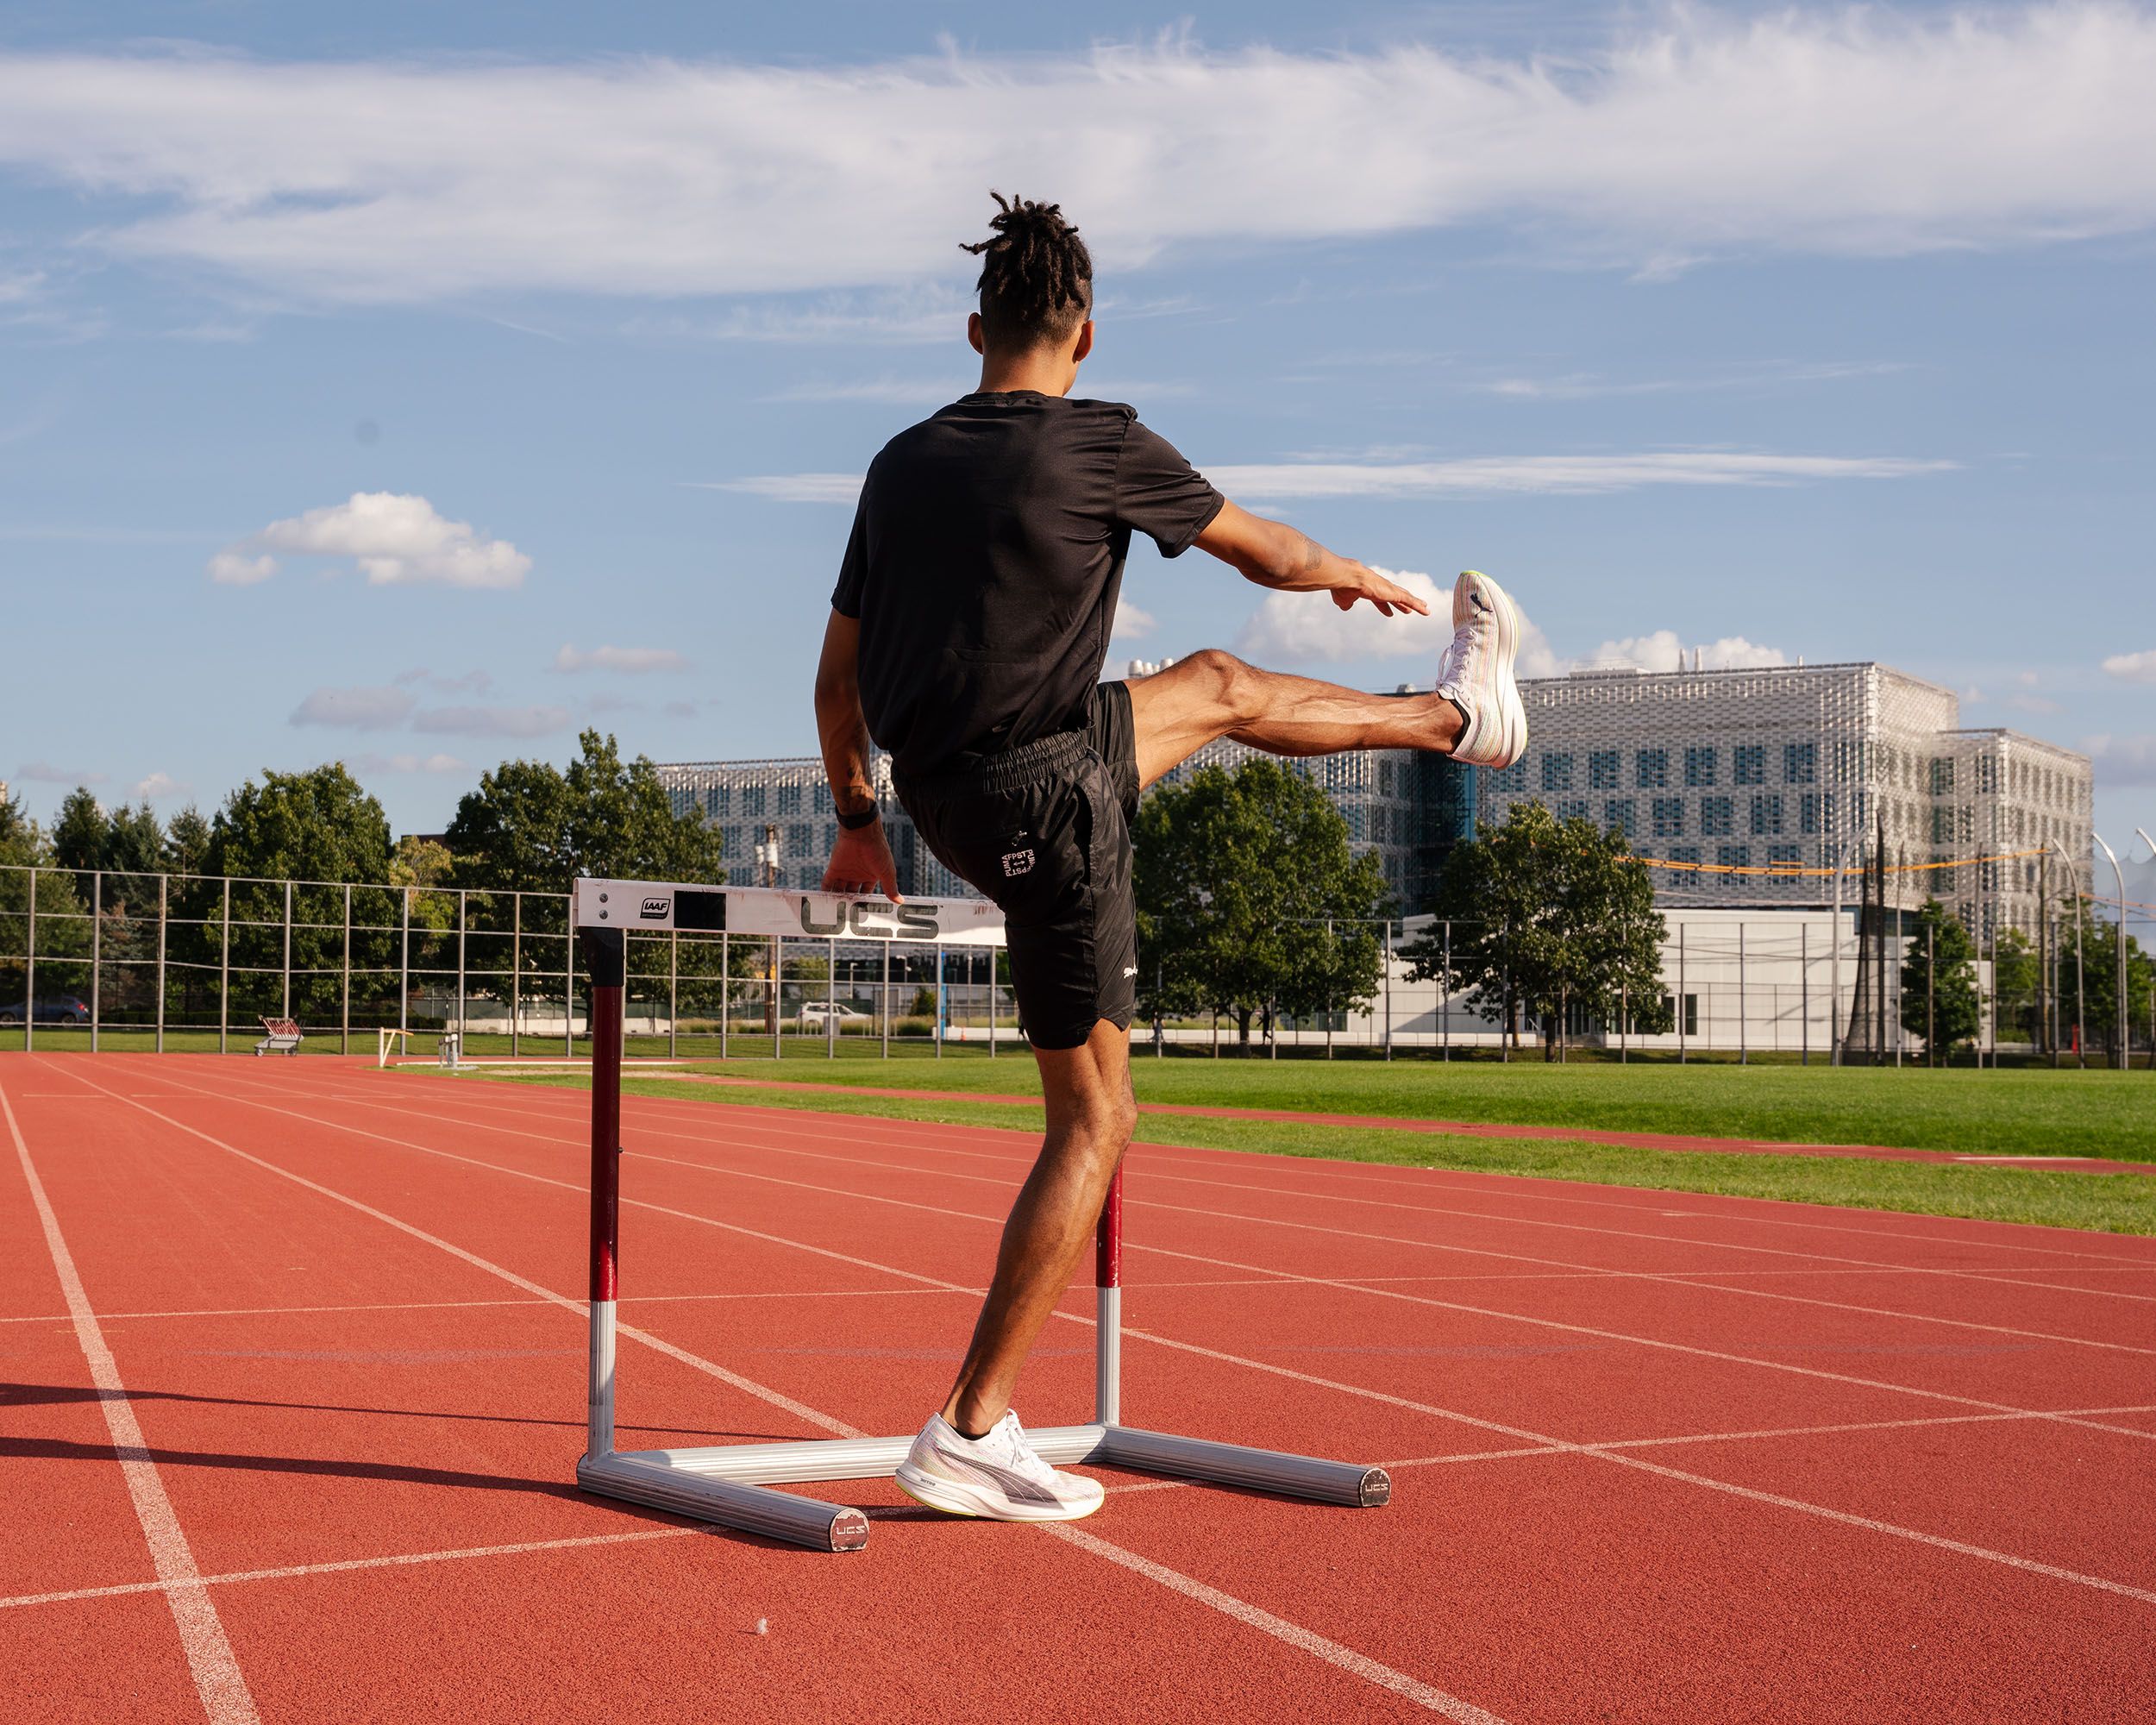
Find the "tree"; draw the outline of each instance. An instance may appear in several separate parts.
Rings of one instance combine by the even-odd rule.
[[[2090,919],[2085,963],[2085,979],[2088,1031],[2093,1047],[2116,1049],[2119,924],[2096,908]],[[2134,936],[2126,935],[2128,1029],[2147,1039],[2151,1029],[2152,991],[2156,989],[2156,963]]]
[[[1977,984],[1975,944],[1965,926],[1936,898],[1927,898],[1909,938],[1901,969],[1901,1021],[1903,1030],[1926,1040],[1926,1059],[1931,1064],[1975,1038],[1981,1022],[1982,997]]]
[[[339,762],[288,775],[266,768],[260,784],[250,779],[232,793],[211,824],[208,872],[217,875],[332,882],[380,882],[387,876],[391,848],[389,823],[379,802],[367,792]]]
[[[167,827],[162,855],[163,866],[167,872],[179,875],[198,875],[205,872],[210,860],[213,835],[210,821],[191,804],[177,812]]]
[[[109,825],[103,806],[86,787],[78,787],[62,800],[50,837],[54,860],[60,867],[85,875],[103,867]]]
[[[1545,1058],[1554,1059],[1572,1010],[1611,1025],[1628,1011],[1633,1026],[1650,1032],[1668,1029],[1673,1017],[1664,996],[1659,961],[1666,925],[1654,906],[1652,883],[1620,831],[1600,830],[1584,819],[1559,823],[1539,801],[1514,803],[1502,826],[1482,826],[1476,839],[1457,848],[1448,863],[1433,909],[1451,927],[1451,968],[1446,968],[1443,936],[1436,928],[1405,950],[1412,977],[1440,980],[1448,989],[1468,989],[1478,1014],[1512,1031],[1518,1007],[1545,1026]]]
[[[109,870],[135,875],[154,875],[162,870],[165,831],[147,800],[132,806],[122,806],[112,811],[109,818],[101,866]]]
[[[1245,1049],[1253,1016],[1271,1007],[1297,1014],[1353,1008],[1371,998],[1382,979],[1382,947],[1376,924],[1390,908],[1382,866],[1375,855],[1351,856],[1345,821],[1311,779],[1272,760],[1254,759],[1232,772],[1206,767],[1183,786],[1162,788],[1141,806],[1133,830],[1139,938],[1148,962],[1141,967],[1142,1009],[1177,1014],[1206,1008],[1233,1014]]]
[[[565,893],[577,875],[719,884],[725,879],[718,832],[693,811],[677,816],[653,763],[644,756],[624,765],[614,737],[587,730],[580,737],[580,756],[564,772],[543,762],[505,762],[461,799],[447,835],[459,887]]]

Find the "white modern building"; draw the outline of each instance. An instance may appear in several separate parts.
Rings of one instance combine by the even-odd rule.
[[[1482,775],[1481,819],[1495,823],[1516,800],[1542,800],[1561,819],[1579,818],[1625,831],[1639,854],[1657,862],[1658,896],[1664,905],[1791,906],[1835,903],[1834,866],[1852,867],[1871,855],[1883,824],[1889,863],[1889,904],[1912,910],[1932,894],[1952,905],[1983,942],[1997,928],[2036,929],[2041,901],[2088,883],[2092,800],[2092,768],[2086,756],[2009,731],[1962,729],[1954,692],[1874,662],[1723,670],[1595,669],[1522,683],[1531,751],[1511,768]]]

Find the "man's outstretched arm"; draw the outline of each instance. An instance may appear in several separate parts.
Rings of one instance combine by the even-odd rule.
[[[1429,606],[1414,594],[1355,560],[1338,555],[1293,526],[1257,516],[1228,500],[1194,542],[1197,546],[1232,566],[1251,582],[1281,591],[1328,591],[1339,609],[1348,610],[1359,599],[1367,599],[1388,617],[1401,610],[1427,616]]]
[[[858,893],[880,890],[894,903],[899,900],[894,861],[881,820],[870,769],[872,744],[860,700],[858,677],[859,620],[831,612],[815,679],[814,699],[821,750],[841,827],[822,884],[825,891]]]

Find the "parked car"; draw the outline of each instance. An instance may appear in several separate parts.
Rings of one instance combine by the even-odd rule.
[[[808,1000],[801,1003],[799,1020],[804,1028],[812,1025],[821,1026],[829,1019],[837,1023],[843,1027],[847,1022],[865,1023],[868,1021],[868,1014],[843,1002],[834,1003],[824,1000]]]
[[[34,1022],[39,1024],[63,1024],[83,1025],[89,1023],[92,1013],[87,1002],[71,993],[35,996],[34,1003]],[[0,1026],[21,1025],[24,1017],[22,1000],[19,996],[0,1005]]]

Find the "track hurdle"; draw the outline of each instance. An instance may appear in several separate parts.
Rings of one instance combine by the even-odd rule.
[[[1002,946],[1001,914],[987,901],[914,900],[895,907],[880,898],[586,878],[574,882],[571,918],[592,978],[592,1062],[588,1445],[575,1473],[583,1490],[827,1552],[856,1551],[866,1545],[869,1525],[861,1510],[770,1489],[780,1484],[888,1477],[905,1458],[913,1435],[623,1452],[615,1449],[622,1056],[627,932],[679,931]],[[1384,1469],[1140,1429],[1122,1424],[1120,1398],[1122,1176],[1119,1171],[1102,1213],[1096,1240],[1096,1407],[1092,1422],[1028,1432],[1035,1449],[1052,1465],[1096,1463],[1365,1509],[1386,1504],[1391,1486]]]

